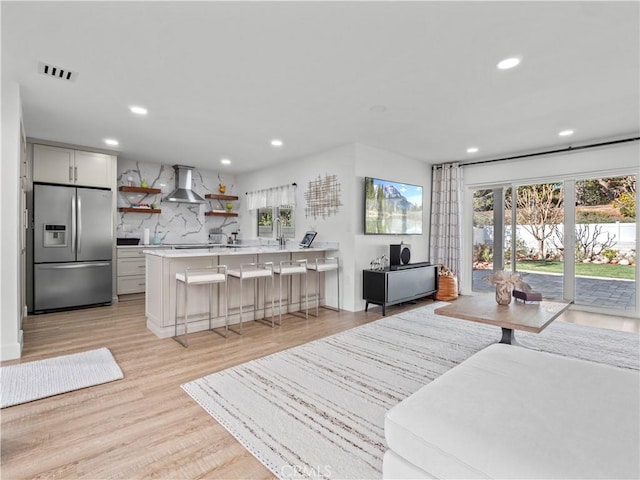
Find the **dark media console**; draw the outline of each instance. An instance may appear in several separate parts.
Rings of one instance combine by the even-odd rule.
[[[367,311],[370,303],[382,306],[382,314],[386,316],[386,307],[435,294],[437,290],[438,266],[423,262],[414,264],[398,265],[382,270],[363,270],[363,298],[366,302],[365,311]]]
[[[427,266],[431,266],[433,265],[428,262],[418,262],[413,264],[397,265],[391,265],[390,268],[391,271],[409,269],[422,267]]]

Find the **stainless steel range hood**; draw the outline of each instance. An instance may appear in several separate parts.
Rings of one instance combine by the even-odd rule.
[[[192,183],[192,173],[193,167],[181,165],[173,165],[175,172],[175,190],[162,200],[166,202],[197,204],[204,203],[205,200],[191,189]]]

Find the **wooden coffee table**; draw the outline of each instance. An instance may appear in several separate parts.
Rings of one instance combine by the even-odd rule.
[[[543,301],[534,303],[524,303],[513,300],[510,305],[503,306],[496,303],[494,294],[479,294],[470,296],[461,296],[450,304],[433,310],[437,314],[475,322],[498,326],[502,328],[502,338],[500,343],[511,344],[517,344],[514,330],[521,330],[538,334],[569,307],[572,302]]]

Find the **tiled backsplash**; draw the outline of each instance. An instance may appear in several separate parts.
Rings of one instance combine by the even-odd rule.
[[[118,186],[133,184],[139,187],[144,179],[150,188],[160,188],[162,193],[157,195],[129,194],[118,191],[118,207],[129,207],[132,202],[155,203],[162,211],[159,215],[143,212],[126,213],[118,212],[117,237],[139,237],[142,243],[144,229],[149,229],[151,238],[167,244],[184,243],[204,243],[208,241],[208,236],[211,229],[222,227],[223,231],[228,234],[239,229],[238,217],[215,217],[205,216],[204,212],[217,208],[217,201],[209,200],[199,205],[163,202],[164,197],[175,189],[175,172],[172,166],[130,161],[118,158]],[[226,185],[225,194],[240,196],[235,189],[235,177],[230,175],[223,176],[217,172],[194,169],[192,176],[193,184],[192,189],[202,197],[209,193],[219,193],[218,186],[221,182]],[[238,212],[240,200],[233,202],[233,211]]]

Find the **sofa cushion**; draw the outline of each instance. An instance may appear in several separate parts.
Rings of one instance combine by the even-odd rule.
[[[385,420],[385,434],[389,448],[414,466],[440,478],[640,478],[640,378],[638,372],[503,344],[495,344],[474,355],[421,389],[387,412]]]
[[[383,464],[383,479],[423,480],[434,480],[437,478],[414,465],[410,463],[390,450],[387,450],[384,455]]]

